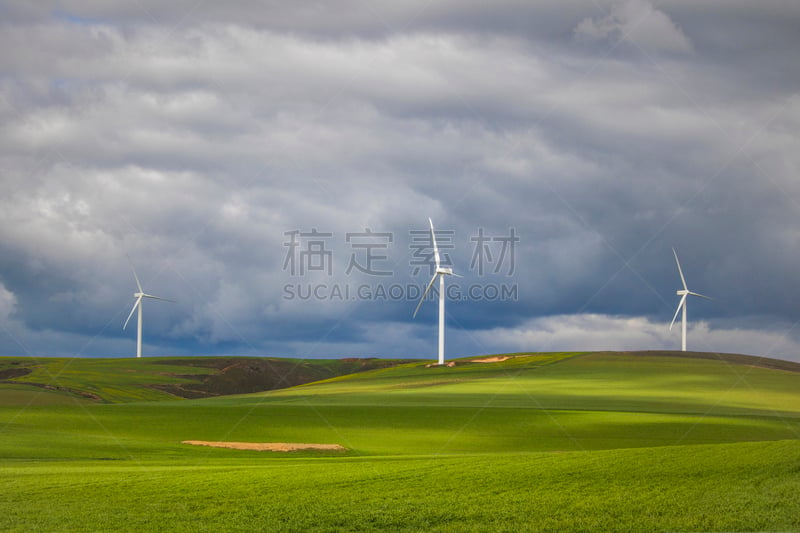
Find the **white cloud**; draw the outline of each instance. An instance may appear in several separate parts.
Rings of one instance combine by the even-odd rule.
[[[669,330],[668,323],[654,322],[642,317],[623,317],[595,314],[578,314],[536,318],[514,328],[496,328],[471,334],[481,341],[494,347],[501,343],[507,351],[638,350],[680,350],[680,327]],[[789,335],[791,328],[787,327],[782,331],[770,331],[721,326],[712,329],[706,321],[700,321],[689,326],[687,333],[688,350],[724,353],[740,353],[800,361],[800,344]]]
[[[6,324],[9,320],[13,312],[16,305],[16,296],[8,290],[2,282],[0,282],[0,324]]]
[[[648,51],[689,52],[693,49],[689,39],[666,13],[654,7],[648,0],[628,0],[612,7],[610,14],[604,17],[584,18],[574,30],[576,37],[594,40],[619,39],[641,47]]]

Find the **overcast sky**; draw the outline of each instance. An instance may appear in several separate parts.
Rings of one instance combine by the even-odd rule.
[[[411,319],[420,293],[431,277],[428,217],[433,219],[445,257],[462,278],[448,278],[447,357],[514,351],[605,349],[671,349],[680,347],[680,327],[669,329],[682,287],[671,249],[676,248],[690,289],[716,298],[689,300],[689,349],[800,358],[800,2],[780,1],[627,0],[332,2],[121,2],[4,0],[0,13],[0,355],[134,356],[136,327],[122,328],[137,291],[127,253],[146,291],[176,302],[144,301],[144,355],[227,354],[315,357],[436,357],[437,307],[432,299]]]

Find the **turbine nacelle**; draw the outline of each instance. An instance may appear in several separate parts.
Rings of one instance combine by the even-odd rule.
[[[454,275],[452,268],[442,267],[440,267],[436,269],[436,274],[439,275],[439,274],[446,275]]]
[[[139,299],[144,298],[148,298],[160,300],[164,301],[173,302],[174,304],[174,300],[172,300],[141,292],[136,292],[138,293],[134,293],[134,298]]]

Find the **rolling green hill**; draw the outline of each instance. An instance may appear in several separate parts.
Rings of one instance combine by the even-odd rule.
[[[293,386],[336,376],[392,366],[405,362],[396,360],[350,358],[331,360],[309,360],[244,357],[154,357],[138,359],[101,359],[0,357],[0,405],[8,402],[23,403],[27,401],[65,403],[63,396],[109,403],[212,397],[221,395],[262,391]]]
[[[4,383],[0,384],[0,473],[7,488],[0,500],[1,531],[108,529],[121,530],[334,530],[393,529],[457,531],[482,530],[595,530],[618,531],[673,530],[800,530],[800,364],[744,356],[663,352],[518,354],[457,360],[453,367],[431,367],[424,362],[392,362],[392,367],[364,369],[383,362],[269,360],[269,364],[315,381],[256,393],[225,395],[252,386],[230,385],[242,375],[252,379],[259,359],[225,360],[174,358],[139,360],[33,360],[29,367],[8,359],[0,362]],[[333,443],[344,445],[346,452],[262,452],[190,446],[184,440],[256,442]],[[214,397],[183,399],[164,391],[178,388]]]

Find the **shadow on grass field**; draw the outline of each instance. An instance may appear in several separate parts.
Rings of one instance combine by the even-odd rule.
[[[495,363],[462,363],[453,368],[427,368],[419,361],[269,392],[190,400],[178,399],[152,388],[153,382],[190,379],[169,374],[174,367],[202,373],[209,369],[166,360],[129,369],[142,361],[102,361],[82,366],[60,360],[47,369],[80,386],[117,391],[121,403],[100,403],[69,393],[45,391],[17,383],[0,385],[0,473],[4,489],[0,498],[0,530],[237,531],[268,530],[306,531],[399,530],[464,531],[648,531],[799,530],[800,520],[800,374],[792,368],[755,364],[748,358],[673,357],[663,353],[568,353],[560,354],[521,354]],[[281,453],[188,446],[186,440],[253,442],[335,443],[346,447],[346,452],[305,451]]]

